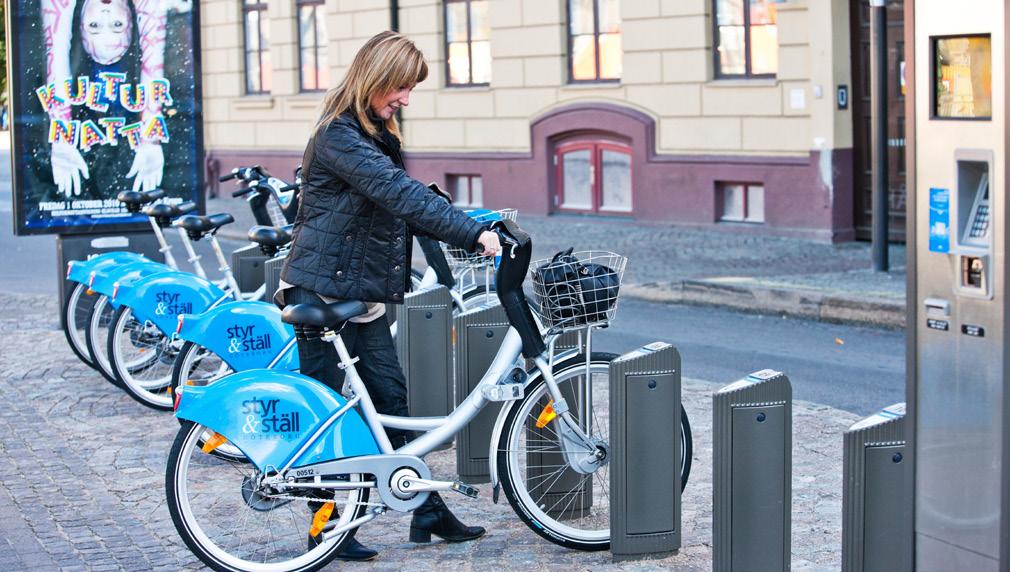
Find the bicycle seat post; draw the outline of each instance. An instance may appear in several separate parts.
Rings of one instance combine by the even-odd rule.
[[[160,246],[159,251],[164,255],[165,259],[166,265],[174,269],[178,270],[178,266],[177,262],[172,254],[172,248],[167,242],[161,228],[154,217],[148,216],[149,223],[150,223]]]
[[[241,300],[242,293],[230,266],[216,236],[216,231],[209,232],[209,239],[215,254],[220,264],[219,270],[224,274],[231,296],[236,300]]]
[[[203,267],[200,262],[201,256],[197,255],[190,239],[186,231],[181,227],[176,227],[186,250],[188,255],[188,260],[193,267],[195,272],[200,278],[207,279],[207,276]]]

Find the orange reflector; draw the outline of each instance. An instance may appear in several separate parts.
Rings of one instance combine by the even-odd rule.
[[[181,313],[178,317],[177,322],[177,326],[175,332],[176,336],[180,333],[183,326],[183,316]]]
[[[315,513],[309,533],[312,538],[318,536],[323,529],[330,518],[334,509],[334,502],[327,502]]]
[[[543,428],[557,416],[553,408],[553,400],[550,400],[546,406],[537,418],[536,425],[537,428]]]
[[[170,384],[167,388],[167,393],[168,395],[172,395],[173,393],[173,388]]]
[[[114,284],[112,297],[113,301],[117,296],[119,289],[119,284],[120,283],[116,282]]]
[[[90,288],[89,287],[86,291],[86,295],[90,296],[95,294],[95,291]]]
[[[218,433],[214,432],[211,437],[207,439],[202,447],[202,451],[209,454],[215,449],[221,445],[227,442],[227,439]]]

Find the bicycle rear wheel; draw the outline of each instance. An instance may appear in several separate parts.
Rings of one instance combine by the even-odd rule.
[[[77,283],[67,297],[63,305],[61,316],[61,325],[68,343],[75,355],[83,362],[90,367],[95,368],[95,364],[86,344],[85,333],[89,317],[93,307],[99,296],[96,292],[89,292],[89,288],[85,284]]]
[[[180,430],[169,455],[165,481],[169,510],[175,527],[186,544],[203,563],[218,571],[306,572],[320,569],[336,556],[350,538],[352,530],[329,536],[310,549],[308,545],[308,532],[313,514],[308,505],[314,498],[291,491],[286,494],[274,493],[257,488],[253,484],[260,475],[251,462],[239,462],[204,453],[201,448],[207,428],[186,420]],[[336,515],[330,520],[340,526],[362,517],[367,509],[368,489],[335,492]],[[361,475],[349,475],[351,481],[364,480]]]
[[[154,409],[168,411],[173,409],[172,387],[171,382],[175,359],[182,342],[174,341],[162,333],[150,322],[141,322],[134,317],[131,309],[122,305],[114,314],[108,338],[108,354],[112,370],[118,383],[135,400]]]

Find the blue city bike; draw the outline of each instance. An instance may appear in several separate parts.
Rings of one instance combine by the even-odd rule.
[[[433,491],[451,491],[475,498],[479,491],[458,481],[435,480],[423,458],[468,425],[489,402],[504,402],[494,426],[489,455],[494,501],[503,492],[519,518],[541,537],[566,548],[601,551],[609,547],[609,462],[613,453],[609,437],[609,364],[614,355],[552,355],[551,347],[561,332],[543,332],[530,310],[521,286],[530,263],[532,241],[513,222],[494,223],[506,249],[496,274],[497,292],[511,326],[499,351],[476,388],[446,417],[416,418],[379,415],[339,334],[347,320],[367,310],[359,301],[288,307],[282,317],[304,338],[319,337],[334,344],[352,394],[348,399],[309,377],[279,370],[254,370],[236,373],[207,386],[183,386],[176,395],[176,415],[183,423],[168,457],[165,483],[170,514],[181,538],[206,566],[223,571],[312,571],[323,567],[343,549],[354,530],[389,510],[406,513],[420,506]],[[388,427],[424,432],[404,447],[394,450],[383,429]],[[617,297],[604,314],[594,313],[597,327],[612,319]],[[525,371],[524,356],[536,365]]]
[[[231,302],[214,308],[199,316],[180,315],[176,332],[177,338],[185,342],[179,352],[172,375],[172,387],[177,388],[183,383],[205,385],[227,374],[252,369],[276,367],[295,372],[299,367],[293,329],[281,321],[281,312],[275,308],[267,308],[255,302]],[[484,257],[446,246],[431,238],[417,237],[428,266],[420,278],[412,274],[414,290],[422,290],[440,283],[449,289],[454,315],[488,302],[488,293],[494,290],[493,281],[476,279],[478,269],[491,269],[493,257]],[[481,223],[506,219],[515,220],[515,208],[493,211],[482,209],[466,212]],[[398,324],[394,322],[390,327],[395,339]],[[263,228],[262,233],[274,232]]]

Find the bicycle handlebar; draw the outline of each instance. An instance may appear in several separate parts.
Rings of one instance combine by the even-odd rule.
[[[237,198],[245,195],[255,191],[258,187],[249,186],[251,187],[242,188],[232,192],[230,196]]]

